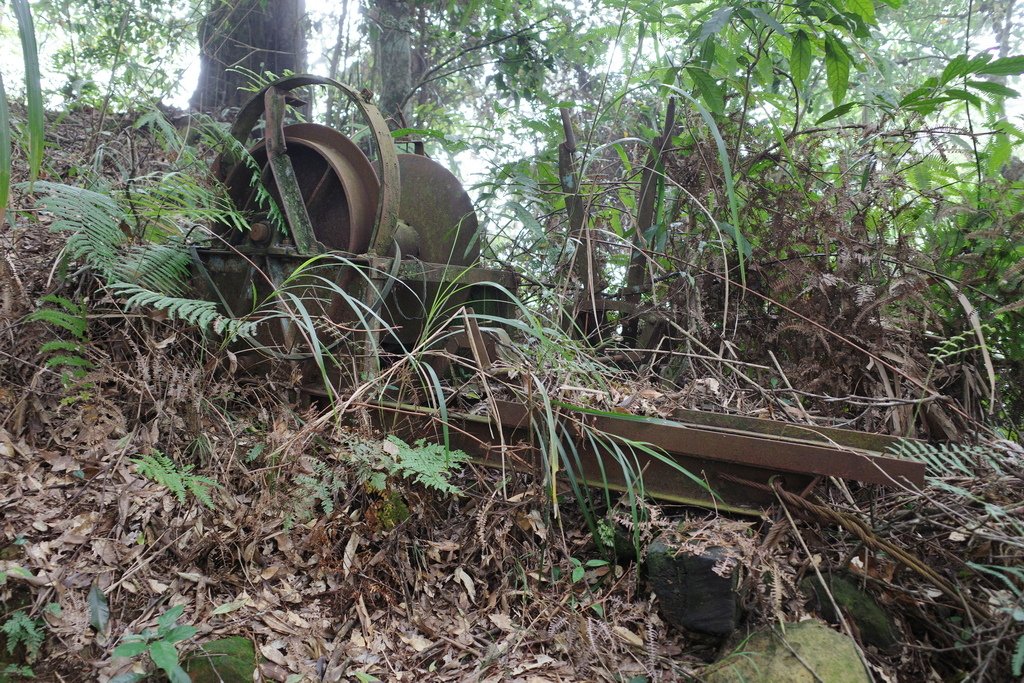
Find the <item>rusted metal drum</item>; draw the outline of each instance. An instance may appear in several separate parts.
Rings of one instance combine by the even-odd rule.
[[[234,203],[250,222],[250,230],[233,225],[214,226],[213,240],[195,251],[197,289],[236,318],[253,314],[261,321],[249,343],[257,351],[277,359],[300,360],[326,357],[343,364],[348,353],[370,358],[382,350],[409,350],[433,324],[441,325],[465,304],[499,307],[516,284],[512,274],[479,267],[480,242],[479,223],[470,198],[455,175],[424,155],[398,154],[387,125],[372,101],[372,94],[317,76],[293,76],[273,82],[244,105],[230,134],[239,143],[223,153],[214,167]],[[298,106],[290,91],[312,85],[339,88],[365,116],[373,164],[354,141],[330,127],[307,123],[284,125],[288,105]],[[261,118],[265,121],[264,139],[251,146],[247,143]]]
[[[283,127],[284,139],[295,175],[295,180],[310,219],[316,240],[327,249],[357,254],[365,253],[370,246],[380,193],[380,182],[372,165],[364,154],[348,137],[329,127],[316,124],[302,123]],[[237,164],[225,180],[229,194],[239,209],[256,224],[270,224],[266,206],[262,205],[252,182],[253,168],[244,164]],[[250,149],[250,156],[262,171],[261,178],[268,179],[268,158],[266,141],[261,141]],[[275,183],[266,182],[265,186],[276,204],[281,205],[280,191]],[[257,243],[268,243],[270,236],[258,230],[248,238]],[[246,237],[240,233],[229,240],[234,244]]]
[[[469,196],[457,178],[441,164],[425,156],[416,154],[398,154],[401,184],[398,219],[412,229],[413,240],[406,228],[399,226],[399,242],[403,257],[413,257],[429,263],[469,266],[479,261],[480,243],[478,219]]]

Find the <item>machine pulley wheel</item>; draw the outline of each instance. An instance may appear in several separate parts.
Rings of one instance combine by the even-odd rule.
[[[372,238],[380,193],[380,182],[372,165],[360,149],[345,135],[329,127],[317,124],[302,123],[287,126],[283,129],[285,142],[300,193],[311,223],[316,240],[328,249],[358,254],[367,252]],[[225,181],[232,199],[241,212],[262,217],[266,212],[251,181],[252,170],[244,164],[237,164]],[[280,208],[281,200],[278,188],[270,179],[266,143],[262,141],[250,149],[250,154],[261,170],[261,181]],[[254,241],[267,237],[259,230],[247,236]],[[237,233],[229,238],[232,243],[239,243],[247,237]]]
[[[401,192],[398,216],[401,222],[396,237],[404,257],[415,257],[424,262],[465,266],[473,265],[479,258],[480,246],[478,232],[478,220],[470,198],[458,179],[442,165],[425,156],[414,154],[398,154],[401,183]]]

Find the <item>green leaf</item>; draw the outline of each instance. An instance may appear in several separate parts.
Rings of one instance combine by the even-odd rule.
[[[187,672],[179,665],[176,665],[169,670],[165,670],[168,676],[170,683],[192,683],[191,679]]]
[[[797,88],[802,91],[805,83],[809,75],[812,62],[812,57],[809,38],[803,30],[799,30],[793,38],[790,59],[790,67],[792,76]]]
[[[737,247],[737,251],[745,258],[749,258],[752,253],[752,246],[745,236],[730,223],[722,221],[716,221],[718,227],[726,234],[732,238]]]
[[[827,83],[832,96],[833,105],[838,107],[845,97],[848,88],[850,64],[845,51],[832,34],[825,34],[825,62]]]
[[[1014,98],[1019,96],[1019,92],[1000,83],[990,81],[968,80],[967,86],[985,93],[1004,98]]]
[[[1013,149],[1013,145],[1008,134],[997,123],[996,131],[987,147],[988,157],[988,168],[991,173],[995,173],[999,171],[1006,162],[1010,159]]]
[[[702,26],[696,42],[701,42],[710,37],[719,33],[728,23],[733,13],[735,8],[729,6],[725,6],[715,10],[711,16]]]
[[[585,562],[585,567],[590,568],[594,568],[606,566],[610,563],[606,560],[600,559],[592,559]]]
[[[1010,76],[1024,74],[1024,55],[1018,55],[994,60],[974,70],[974,73],[981,75],[1006,76]]]
[[[178,667],[178,651],[174,645],[163,640],[158,640],[150,643],[149,648],[150,657],[157,666],[169,674],[174,668]]]
[[[573,568],[571,575],[571,582],[576,583],[580,581],[583,577],[585,573],[585,568],[581,566],[577,566]]]
[[[1024,671],[1024,634],[1018,639],[1012,658],[1011,665],[1014,677],[1020,677]]]
[[[10,576],[14,576],[24,578],[34,578],[34,576],[29,570],[17,565],[7,567],[7,572]]]
[[[721,115],[724,113],[725,101],[725,94],[723,89],[709,73],[702,69],[694,67],[688,67],[687,72],[693,80],[699,93],[706,103],[709,109],[716,114]]]
[[[873,0],[846,0],[846,6],[847,10],[861,17],[866,24],[876,24],[874,3]]]
[[[147,650],[149,646],[146,642],[138,641],[140,642],[133,642],[123,643],[119,645],[114,649],[113,654],[114,657],[125,657],[129,658],[137,656],[141,654]]]
[[[93,583],[87,598],[90,624],[97,632],[104,632],[109,624],[110,609],[107,599],[103,592],[96,583]]]
[[[834,108],[826,113],[815,121],[815,126],[833,119],[841,117],[858,105],[856,102],[849,102]]]
[[[749,12],[766,26],[776,32],[782,35],[789,36],[788,32],[782,24],[764,10],[757,7],[750,7]]]
[[[28,154],[30,181],[36,181],[41,166],[44,142],[44,108],[42,96],[40,71],[35,33],[28,0],[13,0],[13,9],[18,22],[19,35],[21,40],[25,67],[26,94],[29,138],[29,150]]]
[[[198,631],[196,627],[189,625],[182,625],[174,628],[164,634],[163,639],[164,640],[170,643],[176,643],[193,637]]]
[[[177,619],[181,616],[184,610],[184,605],[178,604],[163,614],[158,617],[158,624],[161,629],[168,629],[172,627]]]
[[[982,106],[982,101],[978,96],[963,89],[956,88],[958,89],[948,89],[944,94],[949,100],[958,100],[967,102],[980,109]]]
[[[969,68],[968,59],[966,55],[959,55],[949,61],[943,71],[940,77],[940,82],[943,84],[947,83],[959,76],[966,74]]]
[[[537,240],[543,240],[546,235],[543,227],[533,214],[524,206],[520,202],[511,201],[506,204],[513,212],[524,228],[528,230],[533,238]]]

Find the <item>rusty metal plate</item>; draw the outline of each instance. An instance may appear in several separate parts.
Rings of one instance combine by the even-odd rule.
[[[399,227],[395,236],[403,258],[452,270],[452,281],[478,261],[480,249],[479,222],[470,198],[457,178],[440,164],[424,156],[412,154],[399,154],[398,158],[401,182],[401,195],[399,209]],[[429,319],[442,320],[467,302],[470,292],[466,287],[442,287],[427,279],[418,280],[414,277],[404,277],[401,286],[394,287],[384,303],[382,315],[394,330],[381,341],[386,346],[410,345],[417,341]],[[377,245],[374,250],[380,253],[383,245]]]
[[[572,440],[579,459],[572,464],[574,478],[585,484],[623,491],[630,486],[629,478],[607,445],[613,439],[627,455],[632,472],[642,472],[644,492],[655,499],[756,515],[760,507],[775,504],[774,493],[736,483],[736,478],[764,485],[776,480],[788,491],[800,491],[817,476],[833,476],[871,484],[923,483],[925,465],[841,443],[847,430],[831,430],[831,445],[759,432],[709,430],[668,420],[653,420],[632,416],[610,417],[564,408],[563,424],[587,424],[593,431],[606,435],[604,443],[583,436],[581,430],[563,429],[562,441]],[[529,410],[519,404],[497,401],[498,416],[485,417],[449,412],[447,424],[451,445],[472,454],[480,464],[542,474]],[[429,408],[381,403],[377,418],[382,427],[400,435],[441,440],[444,432],[439,412]],[[630,442],[649,444],[665,455],[660,459],[644,449],[627,447]],[[683,467],[715,492],[715,497],[679,469]],[[863,444],[860,433],[849,432],[851,442]],[[496,423],[500,423],[505,445],[499,443]],[[559,474],[569,476],[564,467]]]
[[[354,104],[368,122],[381,171],[382,178],[380,196],[370,244],[385,244],[385,250],[390,247],[396,228],[399,187],[396,151],[387,125],[376,106],[372,103],[373,95],[369,90],[358,90],[334,79],[306,74],[280,78],[266,86],[252,97],[241,109],[231,131],[232,136],[244,146],[264,110],[266,93],[273,89],[286,93],[298,88],[313,85],[328,86],[338,89]],[[231,187],[231,177],[239,173],[240,160],[227,152],[221,155],[214,164],[215,173]],[[247,170],[241,169],[242,173],[247,175]]]

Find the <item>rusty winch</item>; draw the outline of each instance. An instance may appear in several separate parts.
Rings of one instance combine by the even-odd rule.
[[[266,134],[244,154],[223,154],[215,170],[251,227],[214,226],[211,245],[194,250],[199,288],[235,318],[252,314],[263,322],[249,344],[271,358],[303,361],[305,394],[325,394],[324,380],[344,382],[342,371],[327,377],[325,356],[339,369],[351,357],[349,380],[360,381],[377,370],[382,351],[403,351],[428,340],[456,352],[463,336],[479,368],[491,366],[478,321],[508,318],[516,280],[512,272],[480,267],[480,227],[469,196],[452,173],[421,153],[399,154],[388,127],[368,94],[327,78],[294,75],[268,85],[242,108],[231,134],[244,147],[262,117]],[[876,484],[923,482],[924,466],[888,454],[898,439],[826,427],[794,425],[747,417],[678,409],[673,420],[644,418],[560,403],[571,424],[587,423],[630,454],[635,468],[609,466],[607,448],[580,435],[575,427],[557,434],[558,444],[579,457],[560,473],[585,483],[617,490],[633,490],[642,472],[646,494],[666,500],[752,514],[775,500],[775,486],[791,491],[807,490],[819,477],[836,476]],[[481,464],[539,472],[534,406],[492,400],[488,416],[447,410],[441,398],[433,405],[394,404],[386,394],[374,403],[378,423],[389,432],[413,439],[431,435],[473,453]],[[369,124],[366,149],[376,158],[372,162],[358,142],[331,128],[309,123],[284,124],[290,91],[307,86],[333,86],[350,99]],[[571,222],[577,234],[585,227],[572,166],[561,164]],[[634,311],[636,286],[624,302],[597,300],[588,316],[598,326],[607,310]],[[641,206],[640,224],[650,224],[654,199],[651,192]],[[574,146],[567,123],[567,141],[559,152],[566,162]],[[626,317],[623,330],[629,337],[636,335],[636,321]],[[650,186],[653,170],[645,172],[644,186]],[[671,112],[665,135],[673,128]]]
[[[450,170],[424,155],[421,143],[412,154],[398,153],[390,131],[369,94],[329,78],[305,75],[282,78],[261,90],[241,110],[230,134],[244,147],[262,117],[266,126],[263,138],[244,154],[222,154],[214,167],[234,203],[251,224],[249,231],[226,225],[214,226],[215,239],[208,247],[196,250],[201,289],[235,318],[260,310],[271,323],[260,326],[253,345],[275,357],[297,359],[316,353],[310,338],[314,318],[382,349],[416,343],[430,320],[438,320],[470,303],[479,311],[500,312],[516,282],[512,273],[479,267],[481,231],[470,197]],[[309,86],[333,86],[349,99],[368,124],[367,148],[376,158],[372,162],[357,142],[331,127],[312,123],[284,124],[291,91]]]

